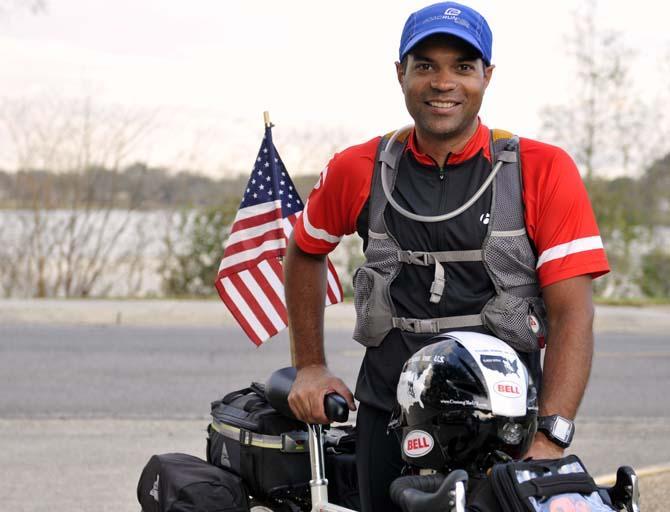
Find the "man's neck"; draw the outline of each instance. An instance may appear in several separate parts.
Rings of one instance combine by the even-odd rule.
[[[459,153],[464,149],[468,142],[476,132],[479,126],[479,121],[477,118],[468,129],[454,137],[444,138],[423,132],[419,127],[415,127],[415,140],[417,148],[420,152],[429,156],[441,167],[445,165],[449,155],[453,153]]]

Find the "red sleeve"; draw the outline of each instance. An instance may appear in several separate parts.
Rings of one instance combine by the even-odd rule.
[[[343,236],[353,233],[356,229],[357,218],[369,195],[375,156],[380,136],[363,144],[350,147],[333,157],[321,174],[319,180],[310,194],[302,214],[294,225],[293,236],[297,244],[303,251],[313,254],[324,254],[333,250]]]
[[[521,162],[523,177],[526,226],[530,237],[534,243],[538,254],[537,271],[540,285],[544,287],[562,280],[582,275],[590,275],[593,279],[610,271],[595,217],[586,190],[575,164],[568,154],[559,148],[528,139],[521,139]]]

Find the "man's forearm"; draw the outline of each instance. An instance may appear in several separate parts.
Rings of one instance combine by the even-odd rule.
[[[593,307],[591,299],[591,282],[589,277],[583,276],[553,286],[562,285],[562,287],[545,290],[549,321],[549,334],[544,362],[542,389],[540,400],[540,415],[550,415],[557,414],[569,418],[574,418],[582,399],[590,374],[594,343],[592,330],[593,318]]]
[[[307,366],[325,364],[323,336],[325,300],[327,281],[327,267],[325,255],[313,255],[303,252],[291,238],[284,263],[285,283],[285,292],[289,321],[292,360],[295,367],[300,368]]]
[[[580,276],[556,283],[545,288],[543,294],[547,309],[549,325],[549,334],[544,362],[542,385],[539,407],[539,415],[544,416],[557,414],[574,420],[589,378],[593,351],[593,336],[592,332],[593,312],[591,293],[591,280],[589,276]],[[539,431],[526,456],[538,459],[561,457],[564,450]]]
[[[583,318],[578,323],[572,319],[556,325],[551,328],[551,338],[548,342],[544,362],[543,379],[539,413],[543,416],[557,414],[571,419],[575,417],[589,379],[593,349],[593,335],[589,323]]]

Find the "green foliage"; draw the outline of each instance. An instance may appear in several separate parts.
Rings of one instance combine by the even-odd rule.
[[[638,282],[642,291],[646,296],[654,298],[665,298],[670,297],[670,253],[660,248],[657,248],[643,256],[641,267],[641,275]]]
[[[223,246],[239,203],[231,201],[222,206],[205,208],[201,210],[182,210],[178,215],[178,220],[173,233],[166,234],[165,243],[167,250],[166,265],[162,270],[162,284],[164,293],[169,296],[188,296],[207,297],[216,295],[214,285],[220,261],[223,254]]]
[[[659,225],[670,226],[670,153],[664,157],[654,162],[645,172],[639,181],[641,193],[641,199],[640,206],[647,222],[652,225]]]
[[[645,201],[639,181],[628,177],[621,177],[610,180],[599,178],[595,178],[586,182],[589,194],[601,233],[608,238],[614,233],[619,233],[625,242],[632,242],[638,237],[637,227],[645,225],[647,219],[643,206]]]

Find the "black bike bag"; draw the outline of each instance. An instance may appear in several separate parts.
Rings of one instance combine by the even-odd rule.
[[[264,387],[260,384],[254,383],[250,387],[232,392],[211,404],[212,421],[208,429],[208,443],[207,454],[209,462],[219,467],[231,470],[241,477],[249,487],[251,494],[258,499],[274,498],[293,493],[298,487],[309,492],[310,466],[308,444],[308,436],[305,424],[280,414],[265,400]]]
[[[137,488],[137,497],[143,512],[249,512],[247,493],[239,476],[211,465],[196,457],[187,454],[171,453],[152,456],[142,471]]]
[[[591,512],[610,512],[614,510],[607,492],[597,486],[577,455],[570,455],[560,459],[534,460],[498,464],[493,467],[490,476],[491,484],[501,507],[504,512],[546,512],[558,510],[587,510]]]

